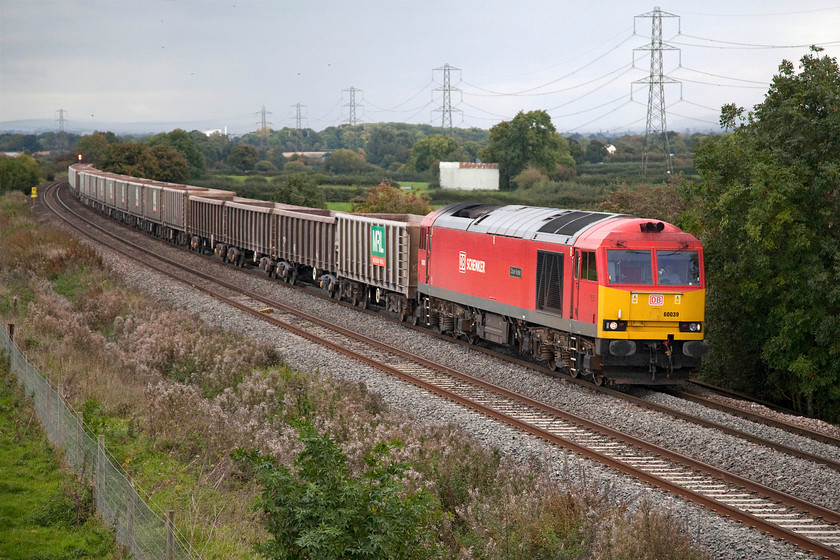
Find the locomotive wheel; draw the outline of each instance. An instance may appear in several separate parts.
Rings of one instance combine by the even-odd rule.
[[[556,359],[552,358],[553,359],[548,360],[548,367],[550,371],[555,372],[559,369],[559,365]]]
[[[605,381],[605,379],[603,375],[599,374],[593,374],[593,381],[596,386],[603,386]]]
[[[580,375],[580,374],[579,370],[575,369],[570,369],[569,372],[570,377],[574,378],[578,378]]]

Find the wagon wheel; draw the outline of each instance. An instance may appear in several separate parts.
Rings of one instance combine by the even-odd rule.
[[[593,374],[593,381],[596,386],[603,386],[605,381],[604,375],[600,374]]]
[[[420,322],[420,319],[418,314],[417,313],[413,313],[410,317],[410,322],[413,326],[417,326]]]
[[[298,275],[298,271],[296,267],[290,271],[287,282],[293,285],[296,283]]]
[[[369,291],[366,288],[363,296],[360,301],[359,306],[363,309],[368,309],[370,305]]]
[[[580,371],[575,368],[570,368],[569,371],[569,376],[573,378],[578,378],[580,375]]]
[[[556,358],[552,358],[548,360],[547,364],[550,371],[555,372],[559,369],[560,365],[557,360]]]
[[[479,337],[477,335],[473,334],[467,334],[466,337],[466,341],[471,345],[475,345],[479,341]]]

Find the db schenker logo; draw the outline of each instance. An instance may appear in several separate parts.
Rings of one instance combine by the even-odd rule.
[[[465,273],[468,271],[478,272],[483,274],[485,271],[485,261],[481,260],[473,259],[467,257],[466,252],[462,251],[459,254],[459,273]]]

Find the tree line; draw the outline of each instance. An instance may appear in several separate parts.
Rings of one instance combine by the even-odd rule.
[[[38,135],[11,133],[0,134],[0,152],[24,152],[28,155],[37,155],[43,169],[45,161],[41,153],[82,155],[83,161],[117,172],[176,182],[191,181],[219,173],[242,173],[260,175],[276,175],[286,172],[323,172],[333,175],[361,175],[370,173],[393,180],[401,176],[410,180],[437,183],[438,161],[482,161],[499,163],[502,179],[501,190],[515,190],[526,180],[531,186],[536,178],[545,181],[574,179],[577,166],[605,162],[632,161],[631,168],[641,160],[644,136],[607,137],[602,135],[564,137],[556,131],[545,111],[522,112],[508,122],[502,122],[490,129],[454,129],[450,132],[427,125],[384,123],[331,127],[319,132],[309,129],[264,129],[236,138],[220,134],[180,130],[149,136],[118,136],[112,132],[97,132],[81,136],[69,133],[46,133]],[[671,142],[682,157],[691,160],[695,135],[684,137],[671,131]],[[30,187],[10,179],[3,183],[4,187],[25,190]],[[304,153],[325,152],[327,157],[307,158]],[[620,149],[611,155],[605,148],[612,143]],[[520,181],[516,177],[527,169],[528,173]],[[55,170],[41,170],[45,178]]]

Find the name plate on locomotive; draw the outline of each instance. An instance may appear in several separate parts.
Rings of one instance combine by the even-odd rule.
[[[664,294],[649,294],[649,306],[662,306],[664,303]]]

